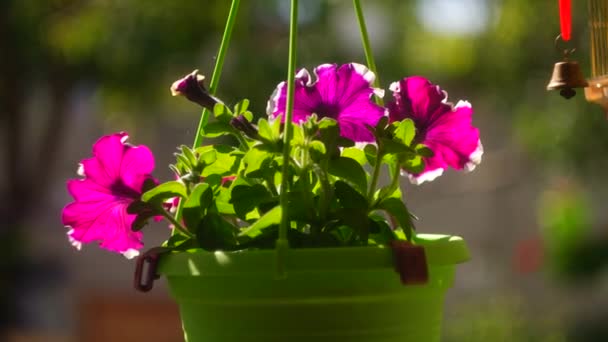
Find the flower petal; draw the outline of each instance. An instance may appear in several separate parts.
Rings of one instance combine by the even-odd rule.
[[[383,94],[372,87],[375,76],[367,67],[354,63],[339,66],[332,64],[323,64],[314,69],[315,81],[311,83],[310,74],[304,69],[300,70],[296,76],[294,96],[293,122],[301,122],[314,113],[321,118],[329,117],[337,120],[340,127],[341,135],[355,141],[374,141],[373,135],[367,130],[366,125],[374,126],[384,114],[384,109],[373,102],[372,98],[373,94],[380,95]],[[283,114],[286,107],[286,91],[285,82],[281,82],[278,86],[268,102],[267,113],[272,116],[276,117]]]
[[[390,89],[393,93],[396,105],[389,106],[389,117],[391,122],[396,121],[400,121],[406,118],[414,120],[417,128],[425,128],[434,120],[443,113],[451,109],[450,105],[445,102],[448,95],[437,86],[432,84],[426,78],[418,76],[414,76],[405,78],[398,82],[391,84]]]
[[[425,145],[434,152],[433,157],[424,157],[425,167],[421,173],[410,175],[410,181],[417,184],[432,180],[440,175],[449,167],[459,170],[471,171],[480,163],[483,152],[483,148],[479,138],[479,130],[472,125],[472,116],[473,112],[470,103],[461,100],[454,108],[447,101],[447,94],[438,87],[422,77],[417,76],[404,79],[391,85],[395,101],[388,104],[388,108],[390,121],[398,121],[408,118],[414,121],[416,128],[415,142]]]
[[[125,185],[136,191],[141,192],[143,183],[149,176],[155,167],[154,157],[153,157],[152,153],[147,146],[136,146],[126,145],[126,149],[123,156],[122,162],[120,166],[120,177]]]
[[[101,247],[119,253],[123,253],[131,249],[139,250],[144,246],[141,240],[142,236],[142,232],[132,232],[131,226],[137,215],[127,213],[127,208],[130,203],[127,200],[120,203],[105,201],[106,202],[75,202],[68,205],[64,208],[62,217],[63,223],[71,228],[69,232],[69,237],[72,244],[78,247],[83,243],[89,243],[95,241],[99,241]]]
[[[90,179],[101,185],[110,187],[120,176],[120,167],[125,147],[123,141],[129,137],[123,132],[101,137],[93,146],[93,158],[82,160],[85,177]]]
[[[143,247],[141,240],[142,232],[132,232],[131,227],[138,213],[128,213],[127,208],[141,196],[143,182],[147,179],[153,179],[150,174],[154,167],[154,159],[152,154],[146,146],[133,146],[125,143],[128,137],[126,133],[118,133],[100,138],[93,146],[93,157],[82,161],[82,167],[85,178],[69,180],[67,184],[68,190],[75,201],[67,205],[62,212],[63,225],[69,227],[68,236],[72,245],[79,249],[83,243],[98,241],[101,247],[115,252],[122,253],[127,257],[133,257],[138,249]]]
[[[89,179],[74,179],[67,182],[68,191],[73,198],[77,201],[87,202],[91,202],[112,201],[116,197],[112,193],[108,187],[105,187]]]

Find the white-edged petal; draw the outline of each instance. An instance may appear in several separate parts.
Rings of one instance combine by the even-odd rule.
[[[466,163],[465,168],[466,171],[469,172],[473,171],[476,167],[476,166],[480,164],[482,160],[483,150],[483,146],[480,140],[478,142],[477,148],[469,155],[469,159],[470,161]]]
[[[437,169],[426,172],[423,173],[417,176],[412,175],[402,171],[401,172],[402,175],[407,175],[411,183],[415,185],[419,185],[423,183],[428,181],[428,182],[432,181],[443,174],[444,170],[445,169],[439,168]]]
[[[356,73],[360,74],[371,86],[374,82],[375,80],[375,74],[364,65],[356,63],[350,63],[353,67]]]
[[[77,174],[78,176],[85,177],[84,167],[82,163],[79,163],[78,165]]]
[[[389,90],[393,92],[397,92],[397,93],[401,91],[400,88],[400,82],[398,81],[390,84],[389,89]]]
[[[69,243],[78,250],[80,251],[82,248],[82,243],[79,241],[78,241],[71,236],[74,231],[75,230],[71,229],[67,232]]]
[[[282,89],[285,85],[286,84],[285,82],[281,82],[275,89],[267,103],[266,112],[268,116],[272,117],[277,106],[278,101],[281,95]]]
[[[133,258],[138,256],[140,253],[138,250],[134,249],[128,249],[128,250],[122,253],[125,258],[129,259],[133,259]]]

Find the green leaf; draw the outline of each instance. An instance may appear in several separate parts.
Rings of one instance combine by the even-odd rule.
[[[242,113],[246,112],[249,106],[250,102],[248,99],[244,99],[238,103],[234,106],[234,113],[237,115],[244,114]]]
[[[280,204],[267,212],[262,216],[255,222],[250,226],[244,229],[238,236],[248,236],[252,238],[261,234],[262,229],[266,228],[271,226],[280,224],[282,214],[282,210]]]
[[[365,211],[367,211],[368,203],[365,197],[359,192],[352,187],[347,183],[343,181],[339,180],[334,183],[335,195],[339,201],[342,208],[350,208]]]
[[[149,220],[153,215],[143,214],[139,214],[141,215],[137,215],[131,226],[131,230],[135,232],[142,230],[147,224]]]
[[[337,122],[333,119],[325,117],[319,121],[318,125],[319,129],[319,138],[324,144],[327,151],[331,151],[335,150],[338,146],[338,140],[340,136],[339,128]]]
[[[220,121],[215,121],[207,124],[204,128],[201,134],[205,137],[209,138],[213,138],[233,133],[233,127],[228,123]]]
[[[340,225],[331,231],[331,234],[339,241],[341,245],[348,245],[353,238],[354,232],[352,228],[346,225]]]
[[[183,218],[185,223],[188,228],[193,228],[197,226],[206,210],[211,204],[213,200],[213,193],[208,183],[198,183],[193,189],[188,199],[184,203],[183,212]]]
[[[194,166],[197,165],[197,161],[198,161],[193,152],[189,147],[185,145],[181,145],[180,148],[184,157],[188,159],[190,165]]]
[[[257,178],[261,178],[263,179],[274,174],[275,170],[276,163],[273,163],[273,155],[270,153],[261,150],[256,147],[251,149],[245,154],[243,164],[244,162],[245,170],[244,172],[246,177]]]
[[[192,169],[193,168],[188,158],[187,158],[183,155],[179,153],[174,153],[175,156],[178,162],[178,167],[183,167],[185,171],[190,172]]]
[[[236,236],[237,228],[228,222],[220,215],[214,212],[210,212],[206,215],[205,215],[199,224],[196,233],[196,237],[201,248],[211,251],[222,250],[229,250],[234,249],[237,244]]]
[[[391,124],[396,126],[394,133],[394,138],[399,142],[409,147],[414,138],[416,133],[414,122],[410,119],[404,119],[404,120]]]
[[[176,197],[187,198],[187,192],[186,188],[184,184],[178,181],[168,181],[170,182],[163,183],[150,190],[146,192],[142,195],[142,201],[150,203],[160,204],[164,201],[170,198]]]
[[[215,198],[215,205],[216,209],[220,214],[231,215],[235,215],[236,213],[232,204],[230,203],[231,199],[231,189],[220,187],[219,190],[219,194]]]
[[[413,174],[419,173],[423,171],[425,166],[424,161],[421,156],[417,155],[412,157],[411,157],[404,160],[400,162],[401,167],[410,173],[415,173]]]
[[[323,155],[326,153],[326,149],[324,144],[323,143],[323,142],[316,140],[312,141],[311,141],[309,145],[310,150],[315,151]]]
[[[386,198],[392,197],[395,198],[401,199],[402,195],[401,190],[399,186],[393,187],[390,186],[392,185],[388,185],[383,187],[376,192],[374,196],[374,201],[380,201]]]
[[[364,150],[361,149],[356,147],[343,148],[341,156],[346,157],[353,159],[363,166],[364,165],[368,162]]]
[[[272,194],[266,189],[266,187],[260,184],[255,184],[251,186],[241,185],[235,186],[232,190],[230,203],[233,205],[237,216],[244,219],[248,213],[263,203],[267,202],[274,201]]]
[[[178,166],[174,164],[170,164],[169,167],[173,174],[177,175],[181,175],[186,172],[185,171],[185,170],[178,168]],[[146,189],[144,192],[147,191]]]
[[[198,248],[197,241],[186,236],[178,233],[173,235],[166,241],[162,245],[163,247],[167,247],[174,251],[183,251],[196,248]]]
[[[305,140],[303,127],[299,125],[293,125],[293,133],[292,137],[291,142],[290,141],[291,146],[299,147],[303,145]]]
[[[386,132],[388,121],[388,117],[382,116],[378,122],[375,127],[370,126],[366,124],[366,127],[373,133],[376,138],[376,139],[387,136]]]
[[[377,148],[375,145],[371,144],[367,144],[364,148],[363,152],[364,151],[366,159],[371,166],[375,166],[376,165],[377,155]]]
[[[228,124],[233,116],[231,111],[224,104],[220,103],[216,103],[213,110],[215,118],[219,121]]]
[[[415,148],[417,154],[423,157],[433,157],[435,152],[423,144],[417,144]]]
[[[370,228],[370,234],[369,241],[371,244],[384,245],[388,245],[392,241],[397,239],[397,237],[394,232],[394,231],[382,216],[373,214],[369,216]]]
[[[253,115],[251,111],[246,111],[242,113],[241,114],[250,122],[252,122],[253,118]]]
[[[340,136],[337,139],[336,144],[340,147],[351,147],[355,146],[355,142],[354,141],[344,137]]]
[[[207,177],[213,174],[218,174],[223,176],[236,174],[242,157],[243,153],[227,145],[215,145],[211,146],[204,146],[205,149],[201,148],[197,149],[202,157],[208,150],[212,150],[215,155],[215,162],[205,165],[201,173],[202,177]]]
[[[355,186],[359,192],[365,194],[367,187],[367,175],[365,171],[361,165],[355,160],[351,158],[345,157],[338,157],[340,158],[330,159],[329,164],[328,170],[329,174],[333,175],[347,181]]]
[[[258,132],[261,138],[262,138],[270,142],[273,142],[279,139],[275,136],[272,128],[266,119],[260,119],[258,122]]]
[[[414,226],[411,217],[407,208],[403,202],[399,198],[391,197],[385,199],[378,204],[377,208],[383,210],[396,219],[399,224],[400,228],[405,232],[407,240],[410,240]]]
[[[415,155],[417,151],[399,141],[393,140],[386,138],[379,138],[379,142],[383,148],[386,153],[398,154],[402,154]]]
[[[338,219],[339,225],[345,225],[353,230],[359,238],[360,243],[366,243],[368,239],[370,221],[367,216],[367,211],[360,208],[341,208],[335,212],[334,217]]]
[[[281,130],[283,125],[281,120],[277,118],[272,121],[272,126],[273,135],[279,139],[280,139],[281,135]]]
[[[198,157],[199,162],[203,163],[205,166],[213,164],[217,159],[217,154],[216,150],[212,149],[211,149],[200,154],[199,159]]]
[[[140,200],[136,200],[130,204],[127,208],[127,213],[132,214],[136,214],[136,218],[131,225],[131,231],[138,231],[144,228],[147,224],[149,219],[158,214],[158,212],[154,206],[148,203],[143,202]]]

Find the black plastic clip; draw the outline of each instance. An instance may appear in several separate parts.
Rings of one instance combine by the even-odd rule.
[[[153,288],[154,280],[161,278],[157,273],[157,268],[160,255],[167,251],[167,248],[155,247],[142,254],[137,258],[134,276],[134,285],[135,289],[141,292],[148,292]],[[144,266],[148,263],[148,267]]]

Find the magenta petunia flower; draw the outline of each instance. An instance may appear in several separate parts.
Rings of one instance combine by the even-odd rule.
[[[128,137],[125,132],[101,137],[93,146],[93,157],[82,161],[78,173],[85,178],[69,180],[67,184],[68,191],[75,200],[63,209],[62,216],[63,224],[69,228],[68,235],[70,241],[76,248],[80,249],[82,244],[99,241],[101,247],[124,255],[130,259],[139,254],[138,250],[143,247],[141,232],[135,232],[130,229],[138,214],[126,212],[129,205],[140,199],[146,179],[152,179],[151,174],[154,168],[154,158],[150,150],[145,146],[135,146],[125,143]]]
[[[380,118],[384,115],[384,109],[376,104],[372,98],[372,94],[383,97],[383,91],[372,87],[375,76],[367,67],[354,63],[339,66],[332,64],[323,64],[314,69],[316,80],[312,81],[310,75],[306,69],[301,70],[296,74],[294,98],[293,121],[299,123],[314,113],[320,118],[329,117],[338,121],[340,132],[342,136],[357,142],[363,141],[368,142],[374,141],[374,135],[367,129],[366,125],[375,126]],[[282,82],[278,86],[268,102],[267,111],[268,115],[275,117],[284,114],[286,106],[286,82]]]
[[[447,94],[438,86],[431,83],[423,77],[415,76],[406,78],[391,84],[390,89],[393,93],[394,100],[387,105],[390,122],[398,121],[408,118],[414,120],[416,131],[415,142],[423,144],[434,152],[434,156],[424,158],[425,166],[423,171],[417,174],[410,174],[409,178],[412,183],[417,184],[432,180],[441,175],[448,166],[458,170],[464,169],[471,172],[481,161],[483,151],[478,129],[472,126],[472,106],[466,101],[459,101],[455,106],[447,102]]]

